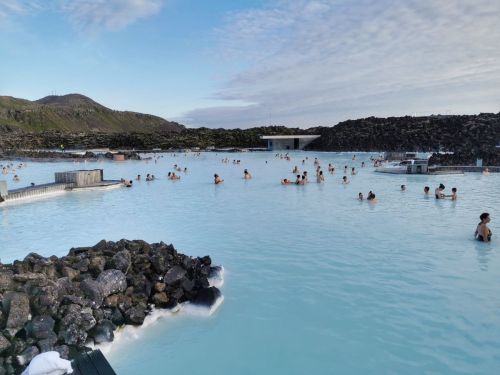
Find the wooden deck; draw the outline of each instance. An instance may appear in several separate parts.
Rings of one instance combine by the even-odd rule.
[[[72,362],[73,372],[74,375],[117,375],[113,369],[100,350],[96,350],[88,353],[82,353]]]

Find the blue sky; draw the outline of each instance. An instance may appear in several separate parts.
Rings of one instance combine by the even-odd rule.
[[[190,126],[229,127],[249,127],[273,123],[304,127],[334,124],[345,119],[375,116],[500,112],[500,2],[496,0],[318,0],[310,1],[192,0],[0,0],[0,94],[36,100],[50,94],[82,93],[113,109],[139,111],[177,120]]]

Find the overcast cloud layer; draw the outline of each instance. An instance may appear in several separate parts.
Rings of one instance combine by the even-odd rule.
[[[273,6],[265,9],[251,9],[230,14],[224,27],[218,31],[220,48],[217,52],[221,60],[241,61],[251,66],[228,80],[213,97],[222,104],[218,107],[196,109],[186,114],[184,121],[194,126],[225,127],[247,127],[272,123],[306,127],[318,125],[332,125],[342,120],[369,116],[412,115],[491,112],[500,112],[500,0],[452,0],[448,1],[422,0],[374,0],[342,1],[328,0],[308,1],[276,1]]]

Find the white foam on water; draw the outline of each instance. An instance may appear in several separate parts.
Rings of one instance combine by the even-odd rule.
[[[185,315],[208,318],[215,313],[222,304],[225,296],[221,295],[211,307],[200,306],[187,302],[180,304],[171,309],[157,309],[153,307],[152,311],[147,315],[142,325],[140,326],[126,325],[119,328],[114,332],[114,342],[93,345],[89,344],[90,347],[100,349],[106,356],[118,350],[119,346],[137,340],[146,335],[150,328],[157,324],[181,314]],[[210,286],[223,285],[223,280],[224,268],[221,266],[221,271],[215,276],[209,279]]]
[[[220,288],[223,286],[224,282],[224,278],[225,270],[223,266],[220,266],[220,271],[208,279],[210,286],[216,286],[214,287]]]

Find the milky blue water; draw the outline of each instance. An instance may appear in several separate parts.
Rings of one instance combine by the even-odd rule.
[[[152,374],[365,374],[498,374],[500,367],[500,217],[500,175],[478,175],[422,176],[376,174],[371,166],[360,169],[361,160],[368,160],[370,154],[360,154],[354,163],[349,153],[296,153],[291,162],[274,158],[272,153],[238,154],[205,154],[173,157],[167,154],[158,162],[86,163],[32,163],[18,172],[22,179],[18,185],[51,181],[55,172],[85,167],[104,168],[106,178],[132,178],[137,174],[154,173],[159,181],[134,183],[134,188],[109,191],[75,192],[52,198],[0,208],[0,257],[5,263],[33,251],[46,255],[64,255],[71,246],[93,245],[101,239],[116,240],[122,238],[172,242],[179,251],[193,255],[211,255],[215,263],[225,266],[224,303],[212,316],[183,314],[159,320],[131,337],[120,338],[107,355],[119,375]],[[281,186],[279,180],[285,177],[293,178],[291,169],[306,157],[311,183],[306,186]],[[472,240],[480,212],[491,212],[493,243],[485,244]],[[432,190],[442,181],[448,190],[458,187],[459,201],[437,200],[423,195],[423,187],[428,184]],[[315,183],[312,159],[319,156],[326,174],[326,184]],[[359,172],[346,187],[340,183],[344,164],[359,167]],[[177,182],[168,181],[165,176],[175,162],[189,171]],[[357,193],[372,190],[378,195],[378,204],[356,201]],[[220,187],[212,184],[213,173],[219,173],[225,181]],[[221,164],[221,158],[242,159],[241,165]],[[326,172],[329,161],[338,167],[334,177]],[[248,168],[255,178],[243,181],[243,168]],[[407,191],[400,192],[400,184],[407,184]]]

